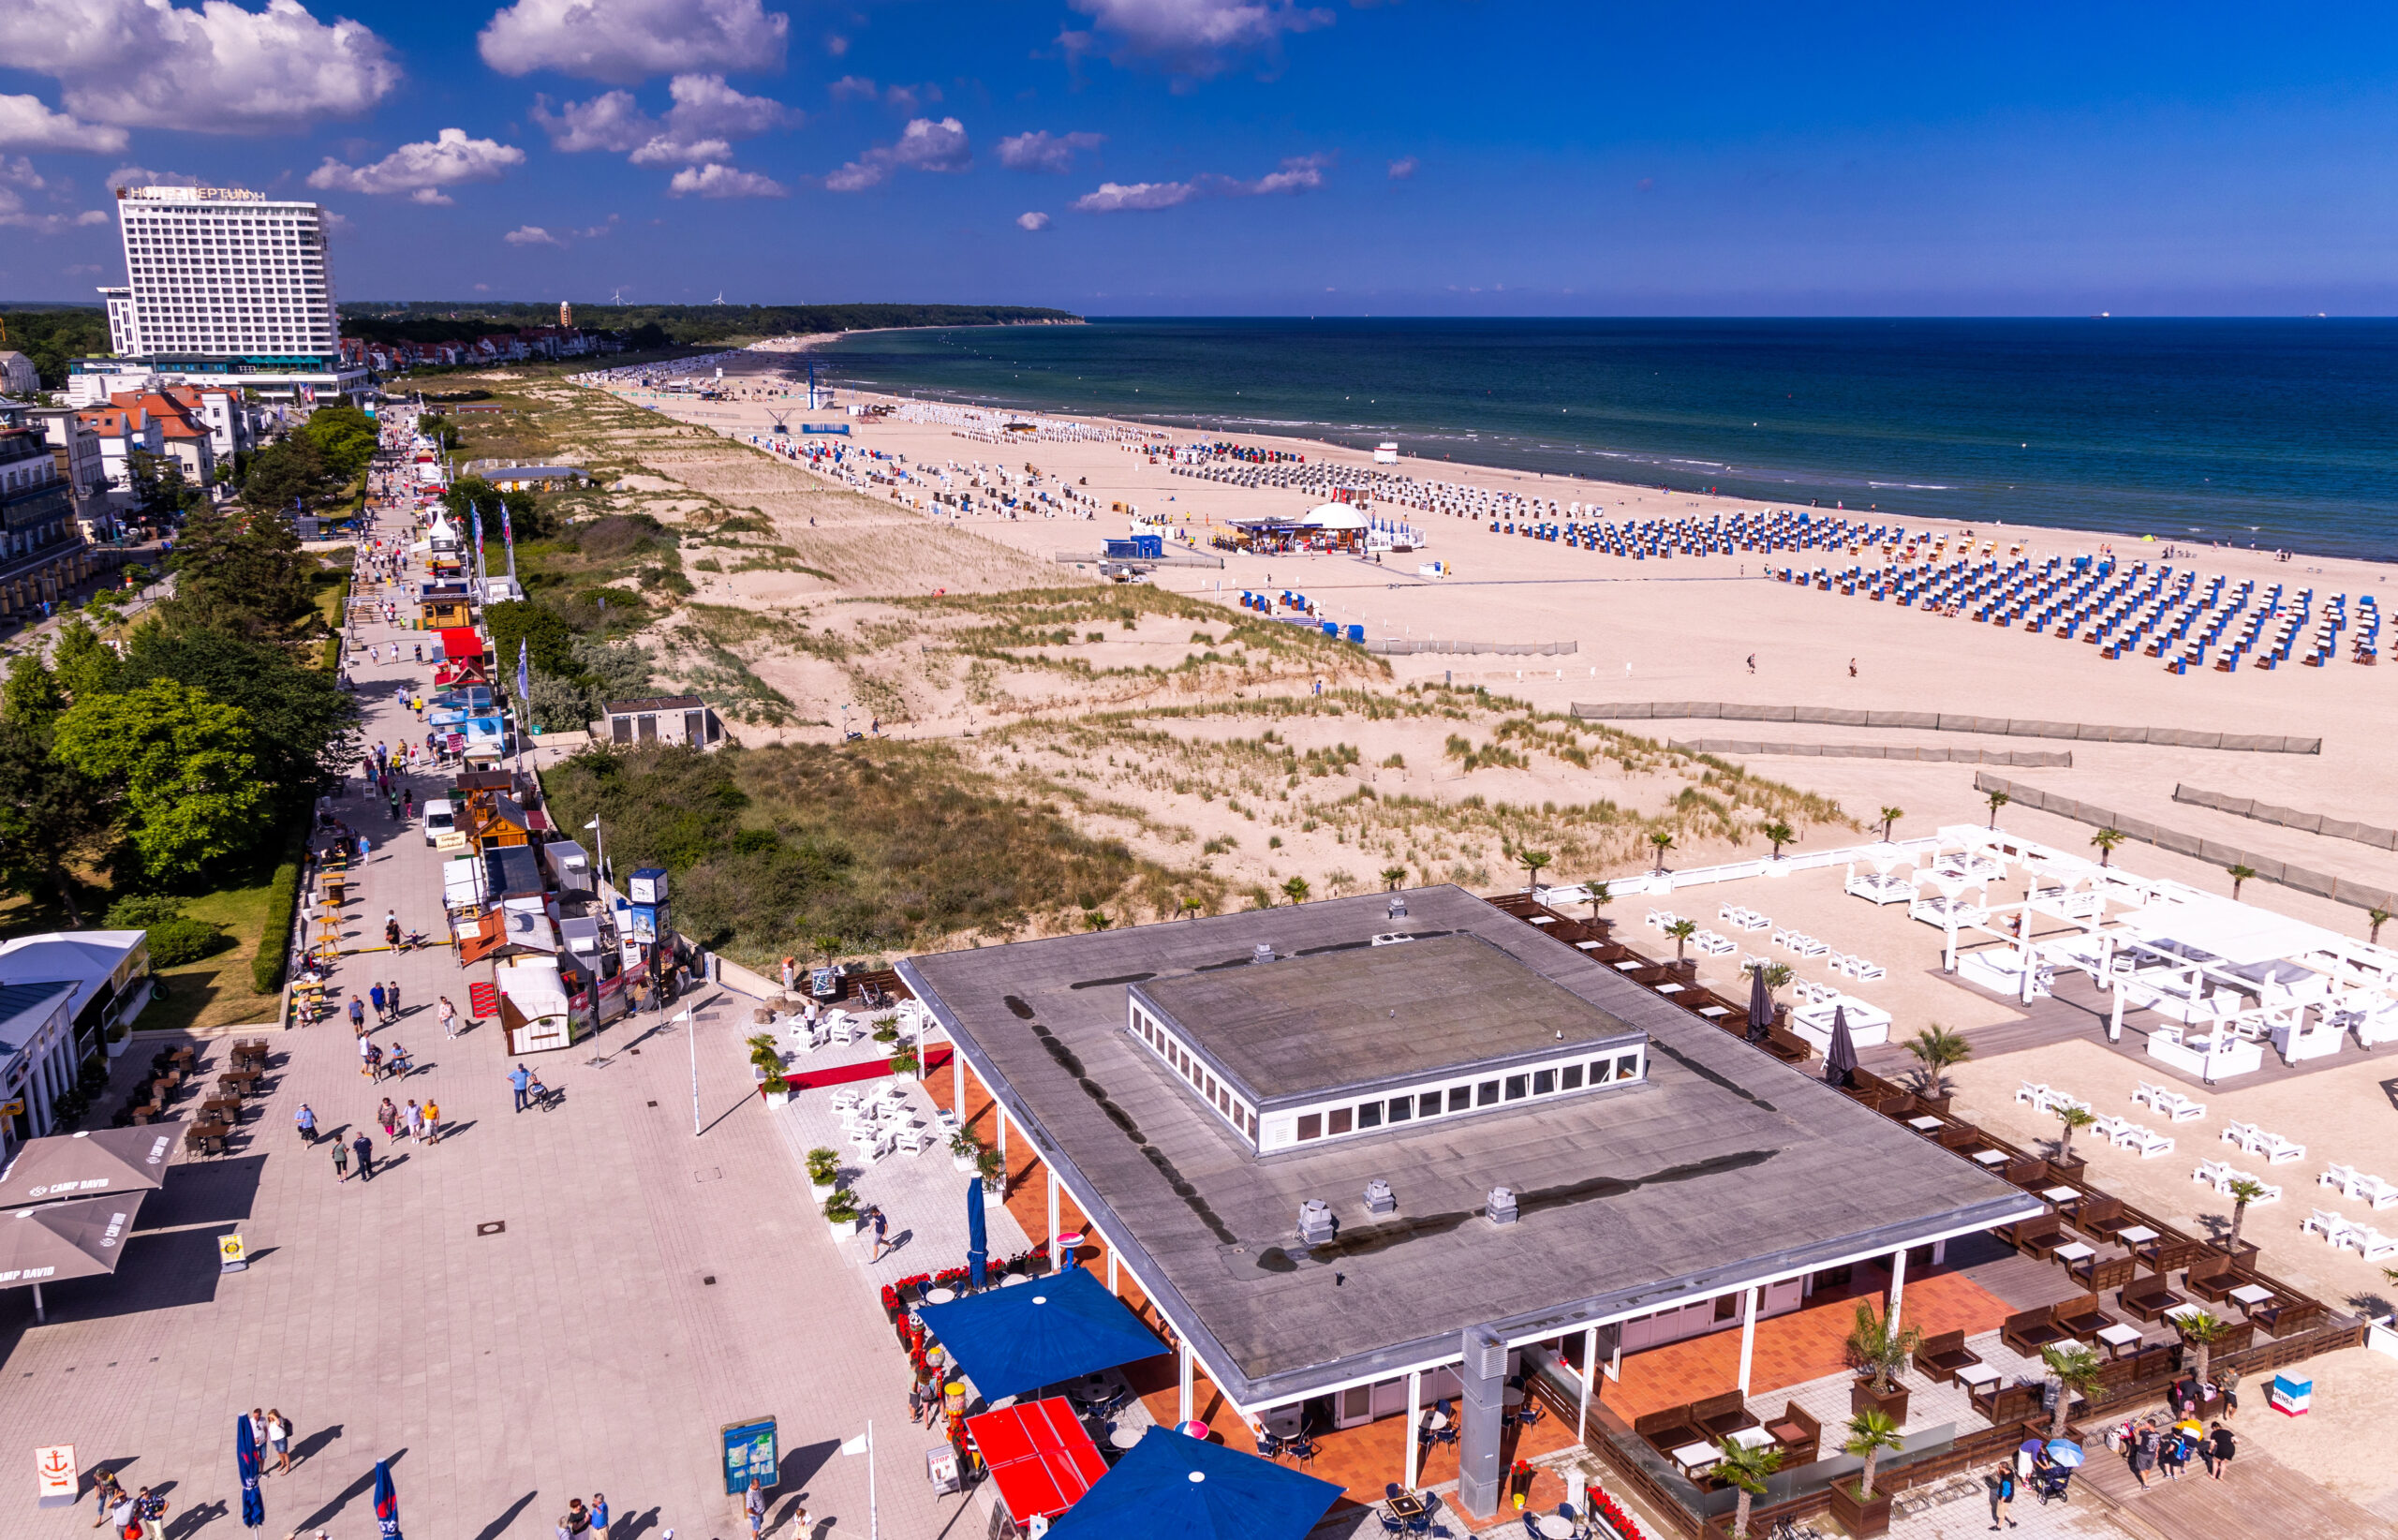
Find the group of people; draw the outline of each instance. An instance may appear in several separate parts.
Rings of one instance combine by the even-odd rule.
[[[2197,1455],[2210,1477],[2219,1481],[2236,1455],[2236,1439],[2224,1417],[2215,1418],[2210,1427],[2202,1427],[2194,1411],[2184,1409],[2161,1425],[2158,1417],[2153,1414],[2122,1426],[2116,1436],[2138,1483],[2145,1488],[2151,1471],[2166,1481],[2183,1479],[2193,1455]]]

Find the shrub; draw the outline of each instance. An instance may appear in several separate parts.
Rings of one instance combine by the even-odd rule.
[[[171,968],[200,960],[233,944],[233,940],[213,923],[180,916],[146,927],[151,965],[156,969]]]
[[[110,907],[103,921],[104,927],[111,929],[147,929],[184,918],[184,900],[164,895],[136,895],[116,899]]]
[[[838,1174],[838,1155],[833,1148],[820,1147],[809,1150],[806,1158],[807,1170],[811,1183],[821,1186],[835,1183]]]
[[[279,865],[270,883],[262,928],[252,968],[253,990],[261,995],[273,993],[280,988],[289,954],[290,937],[297,911],[301,870],[295,860]]]

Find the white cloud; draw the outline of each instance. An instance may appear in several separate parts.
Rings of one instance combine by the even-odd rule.
[[[660,134],[632,152],[629,159],[635,166],[684,166],[728,159],[732,153],[731,143],[722,138],[686,141]]]
[[[125,128],[80,122],[69,113],[53,112],[35,96],[0,95],[0,148],[100,153],[122,152],[126,146],[129,138]]]
[[[1387,178],[1393,181],[1410,180],[1420,168],[1420,162],[1416,156],[1409,155],[1388,162]]]
[[[885,92],[885,102],[895,111],[912,115],[943,100],[943,94],[938,83],[926,82],[916,86],[893,85]]]
[[[54,235],[71,229],[109,223],[109,215],[97,210],[76,213],[36,214],[26,211],[22,195],[13,189],[19,186],[37,191],[48,185],[24,156],[18,156],[12,161],[0,160],[0,227],[20,229],[45,235]]]
[[[713,69],[754,72],[780,68],[786,53],[789,17],[764,11],[760,0],[519,0],[497,12],[479,37],[481,58],[495,70],[513,77],[546,68],[579,78],[629,85],[659,75]]]
[[[202,185],[198,177],[189,173],[169,170],[162,170],[127,165],[111,171],[103,183],[111,191],[126,186],[194,186]]]
[[[1154,61],[1174,73],[1209,77],[1230,67],[1240,55],[1273,54],[1283,35],[1332,25],[1333,12],[1323,7],[1298,6],[1291,0],[1068,0],[1073,8],[1093,18],[1094,31],[1061,33],[1060,40],[1072,53],[1101,52]]]
[[[7,0],[0,8],[0,56],[11,67],[50,76],[61,81],[63,105],[73,116],[105,125],[215,133],[262,133],[301,127],[319,119],[357,116],[374,107],[396,87],[402,75],[383,39],[363,24],[345,19],[321,24],[296,0],[270,0],[262,10],[249,10],[228,0],[209,0],[200,9],[182,8],[166,0]]]
[[[829,96],[836,102],[860,99],[872,101],[877,98],[881,91],[876,81],[869,78],[855,76],[845,76],[831,84],[828,90]]]
[[[874,148],[823,178],[826,190],[840,192],[861,191],[882,184],[899,168],[938,172],[964,171],[972,164],[970,140],[959,119],[951,117],[937,121],[922,118],[910,120],[895,144]]]
[[[1155,211],[1174,207],[1203,197],[1249,197],[1311,190],[1324,185],[1324,170],[1332,163],[1332,156],[1321,154],[1283,159],[1278,171],[1249,181],[1206,172],[1183,182],[1130,184],[1103,183],[1098,189],[1078,199],[1072,207],[1078,212],[1098,213]]]
[[[19,155],[11,159],[0,158],[0,184],[11,185],[39,190],[48,185],[35,168],[29,157]]]
[[[566,244],[544,228],[527,224],[509,232],[502,237],[506,244],[520,246],[542,245],[562,246]]]
[[[1076,152],[1094,149],[1105,141],[1103,134],[1077,131],[1056,136],[1044,131],[1032,131],[1000,140],[997,149],[1001,165],[1014,170],[1059,173],[1070,170]]]
[[[787,196],[787,188],[764,174],[744,171],[720,163],[711,163],[700,168],[688,168],[677,172],[669,185],[669,196],[680,197],[692,194],[706,198],[752,198]]]
[[[404,144],[379,161],[356,169],[329,157],[306,179],[311,187],[375,195],[407,193],[415,202],[445,205],[452,201],[441,189],[459,184],[497,179],[509,168],[524,163],[525,151],[489,139],[472,139],[462,128],[441,128],[436,141]]]
[[[553,115],[546,96],[537,96],[530,115],[549,137],[553,148],[569,154],[593,151],[628,152],[640,147],[659,131],[658,123],[642,111],[630,92],[616,89],[583,103],[567,102]]]
[[[753,138],[791,123],[797,115],[781,103],[766,97],[748,96],[728,85],[721,74],[688,74],[676,76],[669,84],[674,106],[667,112],[666,123],[681,138],[714,136],[733,139]]]
[[[1036,232],[1049,229],[1051,222],[1051,216],[1044,212],[1033,211],[1020,215],[1015,222],[1018,227],[1027,231]]]

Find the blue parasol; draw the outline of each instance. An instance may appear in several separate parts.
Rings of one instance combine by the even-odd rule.
[[[392,1482],[386,1461],[378,1460],[374,1468],[372,1491],[374,1506],[380,1540],[402,1540],[396,1491]]]
[[[970,1284],[978,1290],[985,1285],[988,1255],[984,1206],[984,1188],[979,1175],[970,1180],[967,1195],[968,1257]]]
[[[2069,1469],[2081,1467],[2085,1461],[2085,1452],[2080,1444],[2065,1440],[2056,1440],[2047,1443],[2046,1451],[2050,1459]]]
[[[236,1456],[242,1496],[242,1523],[247,1529],[256,1530],[262,1528],[265,1522],[260,1487],[260,1456],[252,1424],[247,1416],[237,1414]]]
[[[1050,1532],[1057,1540],[1092,1540],[1132,1533],[1148,1540],[1301,1540],[1342,1493],[1339,1486],[1203,1440],[1177,1436],[1162,1427],[1152,1426],[1136,1444],[1071,1508]]]

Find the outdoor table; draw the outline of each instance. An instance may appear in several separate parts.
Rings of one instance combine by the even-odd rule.
[[[1450,1420],[1447,1415],[1434,1409],[1430,1414],[1427,1426],[1435,1432],[1445,1430],[1448,1427]]]
[[[2134,1225],[2119,1231],[2116,1236],[2117,1241],[2127,1248],[2136,1248],[2140,1245],[2158,1238],[2158,1232],[2145,1226]]]
[[[2192,1317],[2210,1313],[2202,1304],[2185,1303],[2167,1309],[2164,1312],[2165,1318],[2178,1322]]]
[[[2228,1291],[2227,1297],[2240,1305],[2245,1314],[2272,1297],[2274,1292],[2259,1285],[2250,1284]]]
[[[2060,1261],[2069,1264],[2088,1259],[2095,1254],[2094,1249],[2088,1245],[2080,1242],[2073,1242],[2057,1248],[2051,1254]]]
[[[954,1301],[956,1296],[955,1291],[946,1287],[935,1287],[927,1290],[923,1297],[926,1304],[944,1304]]]
[[[2006,1163],[2011,1158],[2007,1152],[1995,1149],[1976,1151],[1970,1159],[1986,1167],[1994,1167]]]
[[[1420,1517],[1428,1510],[1425,1499],[1414,1492],[1401,1492],[1388,1500],[1386,1504],[1393,1516],[1404,1520]]]
[[[1707,1006],[1699,1008],[1698,1014],[1711,1020],[1723,1017],[1729,1014],[1728,1008],[1720,1006]]]
[[[1509,1387],[1504,1390],[1502,1399],[1504,1407],[1511,1410],[1521,1406],[1526,1399],[1525,1393],[1518,1388]]]
[[[2038,1195],[2054,1204],[2062,1204],[2073,1201],[2080,1195],[2078,1190],[2065,1186],[2058,1186],[2043,1190]]]
[[[2103,1327],[2096,1333],[2097,1339],[2109,1349],[2112,1356],[2121,1357],[2125,1348],[2137,1349],[2141,1338],[2141,1332],[2135,1326],[2118,1324]]]
[[[1721,1450],[1712,1444],[1698,1442],[1680,1446],[1670,1452],[1669,1458],[1689,1475],[1696,1476],[1722,1459]]]
[[[1924,1116],[1907,1120],[1907,1125],[1921,1133],[1929,1134],[1934,1133],[1943,1126],[1941,1119],[1935,1117]]]
[[[1772,1434],[1766,1428],[1760,1427],[1739,1429],[1728,1435],[1728,1442],[1742,1447],[1752,1448],[1766,1446],[1775,1442]]]
[[[1656,992],[1662,995],[1669,995],[1675,993],[1681,992],[1684,986],[1675,983],[1664,983],[1655,986]]]
[[[1196,1419],[1180,1424],[1176,1430],[1193,1439],[1204,1441],[1208,1437],[1209,1430],[1206,1424]]]
[[[1612,965],[1620,970],[1626,971],[1633,971],[1649,965],[1631,959],[1619,959]]]
[[[1970,1393],[2001,1378],[2001,1372],[1988,1364],[1974,1364],[1961,1367],[1953,1372],[1952,1378]]]
[[[1572,1521],[1560,1515],[1552,1513],[1539,1517],[1537,1527],[1541,1534],[1550,1540],[1570,1540],[1576,1532]]]
[[[1145,1430],[1131,1428],[1118,1424],[1110,1429],[1107,1436],[1111,1446],[1119,1450],[1130,1450],[1139,1443]]]

